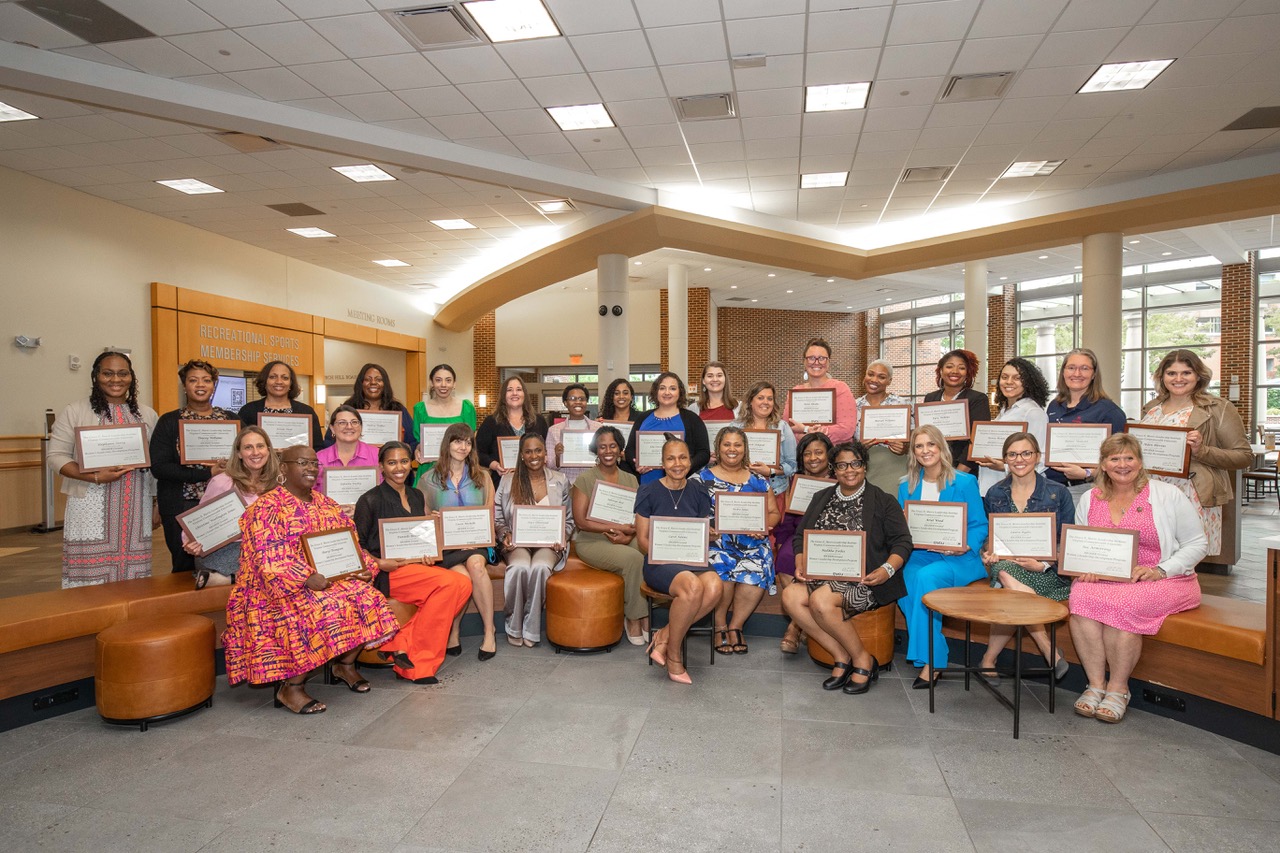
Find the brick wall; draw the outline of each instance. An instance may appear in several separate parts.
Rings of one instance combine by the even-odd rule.
[[[742,395],[755,381],[768,380],[782,393],[800,382],[803,371],[803,351],[805,343],[812,337],[824,337],[832,346],[831,376],[846,382],[860,396],[866,361],[867,331],[864,314],[855,314],[719,307],[717,311],[719,338],[720,361],[725,364],[735,391]]]
[[[880,338],[880,330],[879,309],[870,309],[863,314],[863,322],[865,326],[864,337],[865,341],[863,366],[865,372],[865,365],[880,358],[881,343]]]
[[[1017,355],[1016,324],[1016,284],[1004,284],[1001,293],[988,297],[988,342],[987,367],[988,383],[997,382],[1000,370],[1007,361]]]
[[[659,367],[660,371],[667,371],[670,365],[669,358],[669,325],[668,290],[664,288],[660,292],[659,317],[660,352]]]
[[[688,342],[687,358],[690,377],[684,378],[691,394],[696,393],[696,383],[703,367],[710,359],[710,323],[712,306],[709,288],[688,287],[687,292]],[[668,290],[664,288],[660,292],[659,314],[660,354],[660,371],[670,370],[668,333],[669,335],[669,313]],[[723,342],[723,332],[718,339]]]
[[[496,364],[496,312],[489,312],[479,319],[473,327],[473,366],[474,396],[472,401],[477,411],[478,422],[493,411],[498,402],[499,391]],[[486,405],[482,407],[479,403],[479,397],[482,393],[486,395]]]
[[[1233,374],[1237,379],[1240,389],[1240,400],[1235,404],[1248,432],[1254,429],[1254,390],[1257,288],[1256,284],[1255,255],[1251,254],[1249,262],[1222,266],[1221,309],[1221,358],[1220,393],[1226,398]]]

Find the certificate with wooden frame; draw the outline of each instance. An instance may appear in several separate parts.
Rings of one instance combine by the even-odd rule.
[[[938,428],[946,440],[968,440],[970,435],[969,409],[967,401],[953,401],[949,402],[916,403],[916,426],[933,425]]]
[[[705,568],[708,564],[710,525],[710,520],[706,518],[695,518],[652,516],[650,520],[648,559],[651,564],[674,564]]]
[[[906,405],[895,405],[891,406],[867,406],[859,410],[859,438],[864,442],[882,440],[906,440],[910,433],[911,407]]]
[[[752,463],[758,463],[767,465],[775,469],[781,470],[781,448],[782,434],[777,430],[765,429],[763,430],[743,430],[747,440],[747,446],[749,457]]]
[[[176,516],[177,521],[189,539],[197,543],[206,554],[213,552],[241,538],[239,522],[246,508],[245,501],[234,488],[225,493]]]
[[[497,439],[499,464],[502,468],[514,470],[518,462],[521,437],[508,437],[504,436]]]
[[[662,468],[662,449],[666,443],[668,434],[684,439],[684,431],[649,431],[641,430],[636,433],[637,443],[637,467]]]
[[[307,561],[315,571],[332,580],[366,570],[361,550],[354,530],[350,528],[338,528],[303,534],[301,540]]]
[[[792,481],[785,506],[785,512],[789,514],[803,515],[807,510],[812,499],[819,491],[836,484],[836,480],[829,478],[819,478],[802,475],[796,475]]]
[[[716,441],[720,431],[729,426],[733,425],[733,421],[704,421],[704,426],[707,432],[709,443],[713,449],[716,445]]]
[[[612,427],[620,432],[622,436],[622,441],[619,449],[622,450],[626,445],[635,426],[634,422],[628,421],[622,421],[604,420],[599,422],[599,426],[608,426]]]
[[[1008,436],[1020,432],[1026,432],[1028,422],[996,421],[975,421],[972,425],[969,437],[971,443],[968,454],[970,459],[984,458],[999,461],[1003,461],[1003,445]]]
[[[959,554],[967,551],[967,504],[963,502],[940,502],[907,500],[904,507],[906,519],[915,548],[943,553]]]
[[[442,424],[420,424],[418,449],[424,462],[435,462],[439,460],[439,454],[445,433],[452,424],[446,423]]]
[[[354,505],[363,494],[376,486],[379,468],[375,466],[362,466],[336,467],[323,470],[323,493],[339,504],[345,506]]]
[[[1049,562],[1055,561],[1057,557],[1057,518],[1055,512],[1014,513],[993,513],[988,516],[989,526],[989,537],[992,553],[1001,558],[1025,558]]]
[[[545,506],[519,505],[514,507],[510,533],[513,548],[545,548],[564,549],[566,540],[565,531],[566,510],[564,506]]]
[[[75,435],[74,452],[81,473],[91,473],[117,467],[136,468],[150,468],[149,445],[146,425],[140,423],[77,427],[73,430]]]
[[[593,488],[586,515],[587,520],[626,527],[635,523],[634,507],[637,495],[637,490],[596,479]]]
[[[596,459],[591,450],[591,445],[594,439],[595,432],[584,430],[565,430],[562,434],[561,441],[563,448],[559,463],[559,467],[593,467],[596,463]]]
[[[1099,447],[1111,434],[1111,424],[1101,424],[1049,423],[1046,428],[1046,443],[1044,455],[1044,461],[1047,466],[1068,465],[1095,468],[1099,465]]]
[[[804,534],[805,574],[810,580],[851,582],[862,580],[865,572],[866,552],[865,532],[842,530],[834,531],[805,529]]]
[[[721,491],[714,494],[714,528],[718,534],[737,534],[760,537],[767,534],[767,494],[762,492],[735,492]]]
[[[428,516],[379,519],[379,540],[383,559],[437,559],[441,556],[439,542],[438,516]]]
[[[208,464],[231,457],[235,440],[241,428],[241,423],[237,420],[185,420],[179,420],[179,451],[180,461],[183,465],[196,464]]]
[[[386,412],[380,411],[376,412],[361,410],[360,415],[362,428],[360,440],[369,445],[380,446],[391,441],[403,441],[403,424],[401,412],[395,411]]]
[[[442,550],[471,549],[493,547],[495,543],[494,514],[491,507],[448,507],[440,509],[440,546]]]
[[[790,390],[790,416],[792,420],[809,425],[829,425],[835,423],[835,388],[812,389],[807,387]]]
[[[1191,430],[1179,427],[1139,424],[1127,424],[1126,431],[1139,441],[1142,451],[1144,467],[1152,474],[1183,478],[1189,477],[1190,469],[1191,450],[1187,438]]]
[[[278,451],[290,446],[310,446],[313,422],[311,415],[299,414],[258,413],[258,426],[267,434],[273,448]]]
[[[1108,580],[1131,581],[1133,568],[1138,565],[1138,531],[1129,529],[1098,528],[1081,525],[1062,525],[1058,558],[1058,571],[1059,575],[1074,576],[1093,574]]]

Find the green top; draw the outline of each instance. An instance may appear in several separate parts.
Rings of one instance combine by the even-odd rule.
[[[438,418],[429,415],[425,403],[420,401],[413,408],[413,427],[415,436],[421,437],[421,426],[429,424],[435,425],[440,424],[466,423],[474,433],[477,428],[477,418],[475,408],[469,399],[463,398],[460,415],[454,417]],[[435,462],[425,462],[420,464],[413,484],[417,486],[423,475],[434,466]]]
[[[572,489],[583,492],[589,502],[593,492],[595,483],[600,477],[601,472],[598,466],[582,470],[574,481]],[[607,543],[611,541],[602,533],[593,532],[577,529],[574,534],[574,541],[597,541]],[[632,489],[638,489],[638,481],[635,476],[626,471],[619,469],[616,485]]]

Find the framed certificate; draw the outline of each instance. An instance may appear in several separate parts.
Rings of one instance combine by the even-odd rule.
[[[767,531],[767,494],[760,492],[717,492],[714,497],[714,528],[718,534],[741,534],[753,536],[764,536]]]
[[[498,445],[499,465],[505,469],[515,469],[519,455],[520,437],[498,437],[497,441]]]
[[[1187,438],[1191,430],[1185,428],[1151,425],[1127,424],[1126,431],[1139,441],[1142,448],[1143,461],[1146,469],[1153,474],[1185,478],[1189,476],[1191,453]]]
[[[554,506],[550,507],[521,505],[513,507],[513,516],[511,530],[512,547],[535,548],[551,548],[562,549],[565,545],[565,527],[566,511],[564,506]]]
[[[1129,529],[1097,528],[1079,525],[1063,525],[1058,558],[1058,571],[1060,575],[1074,576],[1093,574],[1112,580],[1130,581],[1138,559],[1138,531]]]
[[[421,424],[419,434],[419,450],[424,461],[433,462],[438,461],[441,444],[445,433],[452,424]]]
[[[616,421],[607,420],[598,422],[600,426],[610,426],[618,430],[622,436],[622,444],[620,448],[624,447],[629,439],[635,424],[629,421]]]
[[[708,566],[710,520],[705,518],[698,519],[652,516],[650,520],[650,545],[648,555],[650,563],[680,564],[695,567],[704,567]]]
[[[900,406],[889,406],[865,407],[859,410],[859,437],[862,441],[885,440],[904,440],[909,437],[911,406],[902,405]]]
[[[75,458],[82,473],[91,473],[116,467],[145,468],[150,466],[149,447],[146,424],[123,424],[117,425],[75,427]]]
[[[390,559],[438,559],[440,555],[437,517],[432,516],[379,519],[379,539],[383,558]]]
[[[860,581],[865,574],[866,546],[865,533],[861,531],[834,531],[804,530],[804,553],[806,557],[805,573],[811,580]]]
[[[440,510],[440,546],[443,550],[493,547],[495,542],[494,517],[492,507],[448,507]]]
[[[328,467],[323,472],[323,493],[342,506],[354,505],[362,494],[377,486],[378,467],[374,466]]]
[[[989,539],[992,551],[998,557],[1026,558],[1052,562],[1056,560],[1057,539],[1056,512],[1041,513],[994,513],[989,515]]]
[[[781,447],[782,437],[780,431],[769,429],[762,430],[743,430],[747,440],[749,458],[754,463],[759,463],[780,469]]]
[[[1003,460],[1003,445],[1008,436],[1020,432],[1025,432],[1028,426],[1027,422],[996,421],[974,421],[969,438],[971,443],[969,454],[970,459],[984,458],[996,461]]]
[[[331,579],[359,572],[367,569],[363,561],[360,547],[354,530],[350,528],[340,528],[305,534],[301,537],[306,559],[315,571]]]
[[[634,506],[637,495],[637,490],[605,482],[597,479],[594,484],[586,516],[587,519],[598,522],[622,526],[633,525],[635,519]]]
[[[637,432],[637,467],[643,467],[662,468],[662,449],[667,439],[668,431],[646,431],[642,430]],[[684,436],[683,430],[670,433],[683,440]]]
[[[904,507],[906,518],[915,548],[945,553],[963,553],[968,550],[967,539],[967,504],[960,502],[936,502],[907,500]]]
[[[828,425],[835,423],[835,388],[811,389],[802,388],[790,390],[791,419],[805,424]]]
[[[403,428],[401,412],[366,411],[362,410],[360,416],[362,423],[361,441],[374,446],[380,446],[390,441],[403,441]]]
[[[946,440],[967,440],[970,435],[969,413],[967,401],[962,401],[923,403],[916,404],[916,426],[933,425],[939,429]]]
[[[560,467],[593,467],[596,463],[595,455],[591,452],[590,447],[595,435],[594,431],[572,430],[565,430],[562,434],[563,449],[560,460]]]
[[[1049,423],[1046,428],[1046,443],[1044,461],[1046,465],[1071,465],[1095,468],[1099,465],[1099,447],[1111,434],[1111,424],[1081,424]]]
[[[182,464],[205,464],[229,458],[241,426],[239,420],[179,420],[179,455]]]
[[[803,515],[807,510],[810,503],[814,496],[820,491],[835,484],[836,480],[828,478],[818,478],[801,475],[796,475],[793,479],[785,506],[785,513]]]
[[[176,519],[188,538],[196,542],[208,554],[240,538],[239,521],[247,505],[236,490],[232,490],[192,509],[179,514]]]
[[[311,446],[312,420],[311,416],[303,414],[290,414],[258,413],[258,425],[267,435],[274,449],[278,451],[289,446]]]
[[[709,443],[713,449],[716,445],[716,440],[720,430],[733,424],[733,421],[705,421],[704,426],[707,432]]]

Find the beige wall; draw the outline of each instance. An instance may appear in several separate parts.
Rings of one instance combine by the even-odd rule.
[[[570,355],[581,354],[583,364],[595,365],[598,359],[598,301],[594,290],[562,290],[559,284],[501,305],[496,312],[496,363],[500,366],[557,366],[570,364]],[[659,291],[630,291],[628,302],[630,360],[632,364],[656,364],[659,360]]]
[[[353,384],[356,373],[365,363],[378,363],[386,369],[393,390],[399,399],[410,409],[417,400],[405,400],[405,359],[403,351],[367,344],[330,339],[324,341],[325,369],[329,412],[342,401]]]

